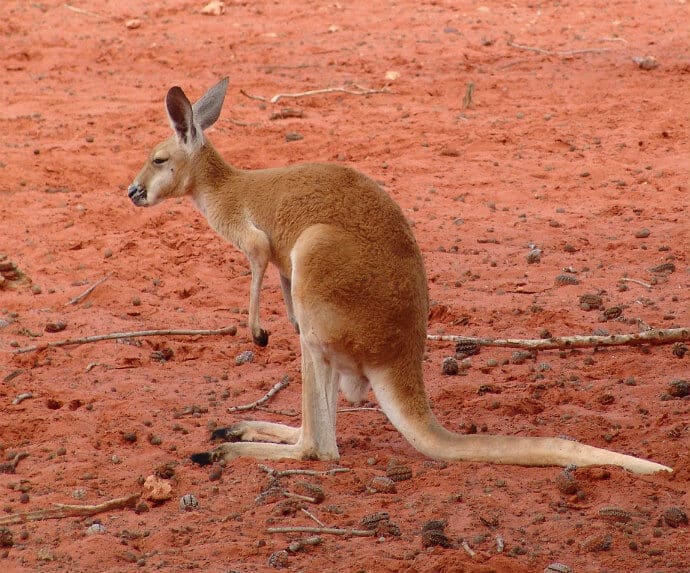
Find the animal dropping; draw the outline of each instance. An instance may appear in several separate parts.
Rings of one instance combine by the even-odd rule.
[[[567,466],[616,465],[641,474],[672,470],[660,464],[558,438],[452,433],[439,424],[430,408],[422,377],[429,303],[422,255],[406,218],[396,203],[370,178],[347,166],[319,163],[255,170],[238,169],[225,162],[204,133],[219,119],[228,84],[225,77],[192,105],[180,86],[170,88],[164,105],[174,134],[155,146],[127,192],[135,206],[147,207],[188,195],[214,230],[248,257],[251,273],[248,326],[255,345],[267,346],[270,334],[260,323],[259,303],[262,281],[269,262],[278,268],[287,315],[300,337],[302,361],[302,424],[299,428],[270,422],[242,421],[221,433],[228,438],[210,451],[192,455],[192,461],[202,464],[244,456],[263,459],[339,460],[336,438],[337,389],[352,403],[362,403],[371,388],[387,418],[416,449],[434,459],[542,466],[551,465]]]

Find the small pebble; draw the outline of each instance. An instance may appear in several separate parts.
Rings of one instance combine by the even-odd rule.
[[[248,350],[244,351],[237,356],[236,355],[235,361],[236,365],[240,365],[248,363],[252,363],[254,359],[254,353]]]
[[[573,573],[572,568],[562,563],[555,562],[550,564],[544,569],[544,573]]]
[[[42,293],[42,288],[38,285],[32,285],[30,289],[33,294],[37,295]]]
[[[56,333],[65,330],[67,326],[65,322],[59,320],[55,322],[50,322],[45,325],[45,331],[51,333]]]
[[[637,238],[645,238],[649,237],[651,233],[649,229],[647,228],[643,228],[639,230],[637,230],[633,235]]]
[[[285,138],[287,142],[290,142],[302,140],[304,137],[303,135],[297,132],[288,132],[285,134]]]
[[[185,511],[191,511],[198,508],[199,502],[195,495],[191,494],[186,494],[180,498],[179,504],[180,510]]]
[[[632,58],[633,62],[636,63],[639,68],[646,71],[652,70],[658,67],[658,61],[654,57],[650,56],[641,57],[637,56]]]
[[[86,531],[87,535],[102,534],[106,532],[107,530],[105,526],[100,523],[93,523],[88,527]]]

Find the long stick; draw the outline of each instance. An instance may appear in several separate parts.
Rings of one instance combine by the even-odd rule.
[[[268,528],[267,533],[291,533],[295,532],[302,533],[327,534],[349,536],[372,536],[376,535],[376,531],[372,530],[343,529],[337,528],[305,527],[284,527]]]
[[[78,505],[56,504],[54,508],[9,515],[0,517],[0,525],[9,525],[33,521],[52,519],[58,519],[68,517],[90,516],[107,511],[118,509],[134,505],[140,497],[140,493],[128,495],[128,496],[107,501],[97,505]]]
[[[280,93],[268,98],[263,96],[253,95],[243,90],[239,90],[241,94],[249,98],[272,103],[276,103],[283,98],[297,98],[322,94],[339,92],[354,95],[367,95],[383,93],[392,93],[388,88],[374,89],[368,89],[355,85],[356,90],[344,86],[318,89],[295,93]]]
[[[512,37],[507,43],[508,46],[515,48],[547,55],[554,55],[562,57],[568,57],[576,55],[592,53],[601,53],[611,51],[607,48],[600,48],[584,49],[565,51],[554,51],[541,48],[518,44],[513,42]]]
[[[584,348],[602,346],[639,345],[648,344],[661,345],[690,340],[690,327],[650,330],[636,334],[625,334],[602,336],[593,336],[580,335],[564,337],[555,337],[544,339],[501,339],[466,337],[453,335],[427,335],[427,339],[438,341],[448,341],[458,343],[471,343],[482,346],[508,347],[538,350]]]
[[[287,476],[296,475],[321,476],[333,475],[339,473],[346,473],[350,471],[350,468],[334,468],[330,470],[321,471],[305,469],[298,469],[276,470],[267,466],[262,464],[258,464],[259,469],[266,472],[272,477],[279,478]]]
[[[107,340],[142,337],[153,336],[169,336],[182,335],[186,336],[207,335],[235,335],[237,331],[236,326],[232,326],[214,330],[172,330],[168,329],[114,333],[62,340],[63,341],[50,342],[39,345],[21,348],[14,351],[14,354],[19,354],[42,350],[53,347],[59,347],[71,345],[79,345]]]
[[[250,410],[258,407],[265,403],[270,399],[278,392],[289,385],[290,381],[289,377],[286,374],[282,379],[273,386],[264,396],[253,402],[248,404],[238,406],[234,406],[227,409],[227,412],[234,412]]]

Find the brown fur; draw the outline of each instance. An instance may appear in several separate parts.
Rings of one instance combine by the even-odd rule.
[[[221,81],[192,106],[180,88],[170,89],[165,104],[176,135],[155,147],[128,192],[136,205],[148,206],[172,197],[189,195],[205,215],[211,227],[248,256],[252,273],[249,324],[255,343],[265,345],[269,339],[259,320],[259,293],[268,262],[279,268],[289,318],[300,333],[302,353],[302,425],[299,429],[265,422],[244,422],[216,433],[226,441],[209,453],[192,456],[199,464],[243,455],[265,458],[338,459],[335,425],[338,385],[352,401],[364,398],[370,384],[387,417],[416,448],[427,455],[445,460],[468,460],[529,465],[615,464],[643,474],[669,469],[659,464],[561,439],[496,436],[466,436],[450,433],[438,424],[429,407],[422,376],[428,306],[426,279],[421,254],[402,211],[375,182],[351,168],[317,163],[262,170],[240,170],[226,164],[202,132],[219,117],[228,80]]]

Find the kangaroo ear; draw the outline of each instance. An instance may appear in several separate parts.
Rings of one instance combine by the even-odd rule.
[[[181,142],[186,145],[190,145],[196,141],[198,135],[197,130],[194,124],[194,119],[192,107],[188,99],[180,87],[174,86],[168,92],[166,98],[166,108],[171,125]]]
[[[216,122],[220,114],[223,104],[228,84],[228,78],[226,77],[206,92],[193,106],[193,111],[194,117],[202,130],[205,130]]]

